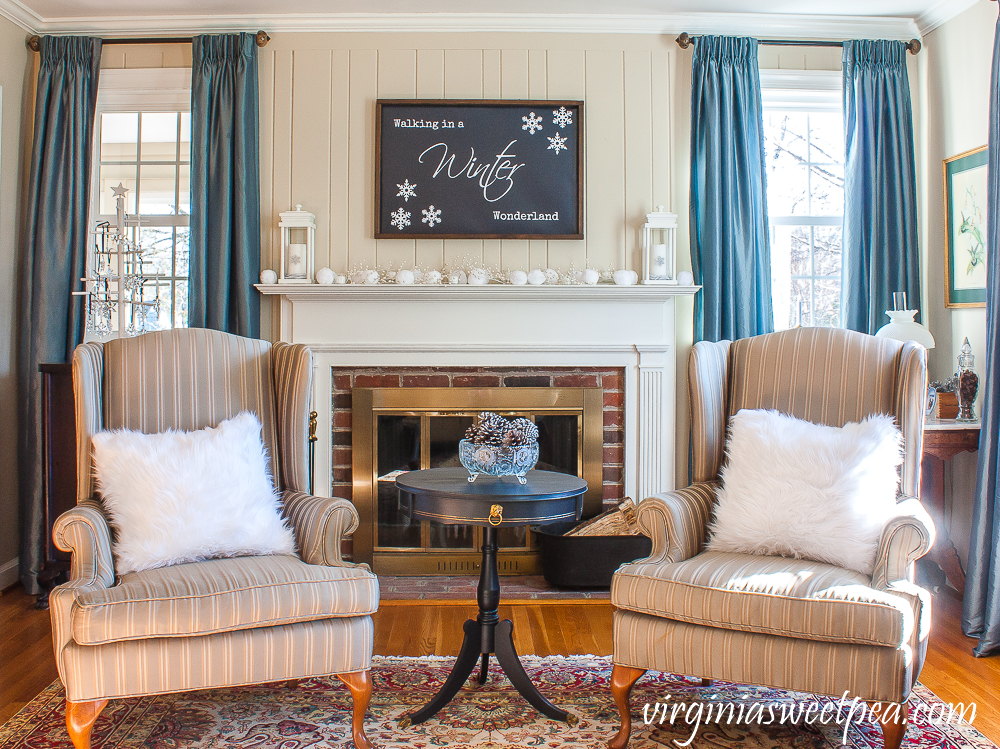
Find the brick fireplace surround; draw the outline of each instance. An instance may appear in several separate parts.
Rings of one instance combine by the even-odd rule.
[[[333,390],[331,420],[332,470],[331,495],[351,499],[352,483],[351,429],[352,425],[351,388],[436,387],[474,388],[523,387],[601,387],[604,391],[603,423],[604,427],[603,471],[603,497],[606,506],[613,506],[624,497],[624,369],[603,367],[498,368],[488,367],[332,367]]]

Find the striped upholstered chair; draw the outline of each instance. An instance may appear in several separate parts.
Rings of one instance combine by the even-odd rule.
[[[886,703],[901,704],[899,721],[882,722],[886,748],[898,749],[905,731],[906,701],[923,665],[930,622],[929,593],[914,584],[914,563],[933,543],[934,527],[918,500],[926,379],[925,351],[921,346],[834,329],[804,328],[738,340],[696,344],[689,358],[694,484],[642,500],[638,512],[640,527],[654,540],[651,557],[623,566],[614,575],[612,590],[614,646],[612,692],[621,715],[621,729],[609,745],[614,749],[626,747],[630,733],[629,693],[646,669],[806,692],[882,703],[886,719],[898,713]],[[879,413],[894,415],[905,441],[897,516],[883,527],[872,578],[833,566],[805,560],[704,551],[723,459],[729,418],[741,409],[775,409],[807,421],[837,426]]]
[[[358,526],[358,516],[349,501],[309,496],[307,448],[313,363],[310,351],[303,346],[246,339],[214,331],[191,329],[152,333],[133,338],[77,347],[73,361],[78,452],[78,506],[58,519],[53,530],[57,546],[72,553],[71,579],[51,592],[50,605],[56,661],[67,695],[67,726],[76,749],[88,748],[94,722],[109,699],[305,678],[335,674],[348,685],[353,698],[352,738],[359,749],[370,747],[362,725],[371,693],[369,673],[373,644],[372,614],[379,604],[378,582],[368,568],[341,560],[340,539]],[[256,413],[299,554],[226,558],[117,575],[111,544],[112,534],[92,481],[91,438],[98,430],[124,428],[153,433],[169,429],[192,430],[214,425],[247,409]]]

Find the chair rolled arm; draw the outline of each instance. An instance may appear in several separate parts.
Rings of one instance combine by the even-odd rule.
[[[97,500],[86,500],[59,516],[53,527],[53,541],[60,550],[72,552],[70,578],[73,587],[92,586],[99,588],[113,586],[115,578],[111,541],[111,531],[103,508]]]
[[[692,484],[685,488],[652,496],[641,501],[638,508],[638,523],[641,531],[653,540],[652,553],[646,562],[679,562],[697,555],[704,547],[708,525],[719,485],[717,481]]]
[[[933,546],[935,538],[935,528],[932,519],[916,498],[908,497],[899,502],[896,507],[896,514],[885,524],[880,537],[873,574],[873,586],[881,590],[889,590],[896,583],[902,581],[913,582],[913,563],[925,554]]]
[[[323,498],[296,491],[288,490],[283,493],[284,514],[292,527],[302,560],[308,564],[331,566],[346,566],[367,567],[361,564],[354,564],[344,561],[341,554],[341,540],[358,528],[359,522],[357,511],[351,502],[342,498]]]

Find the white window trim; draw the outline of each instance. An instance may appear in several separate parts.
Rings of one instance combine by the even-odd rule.
[[[764,109],[804,112],[819,112],[842,111],[843,105],[842,82],[842,73],[838,71],[798,71],[761,69],[760,76],[762,102]]]

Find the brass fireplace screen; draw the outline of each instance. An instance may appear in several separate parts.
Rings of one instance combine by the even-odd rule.
[[[460,574],[478,571],[482,530],[472,525],[445,525],[429,521],[410,521],[401,510],[394,478],[402,471],[460,465],[457,444],[480,411],[494,411],[505,415],[531,418],[539,428],[539,468],[585,477],[589,486],[584,498],[584,517],[599,513],[603,497],[603,392],[601,388],[355,388],[352,392],[352,440],[353,498],[361,523],[354,535],[354,560],[371,564],[375,573],[395,575]],[[538,556],[532,535],[524,526],[501,529],[499,563],[501,574],[537,574]]]

